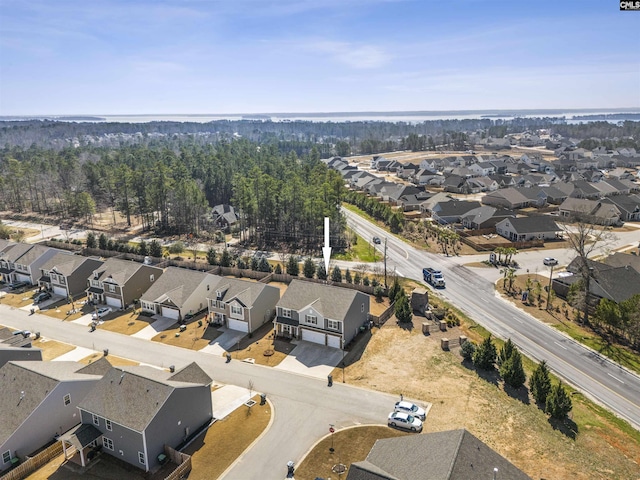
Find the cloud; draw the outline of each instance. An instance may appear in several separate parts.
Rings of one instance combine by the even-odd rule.
[[[378,46],[363,44],[357,44],[349,42],[325,41],[320,41],[307,44],[302,48],[310,52],[326,55],[333,60],[355,69],[370,69],[379,68],[387,64],[391,59],[384,49]]]

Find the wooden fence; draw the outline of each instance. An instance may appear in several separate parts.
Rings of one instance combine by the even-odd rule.
[[[378,327],[382,326],[395,312],[395,301],[383,312],[378,316],[370,314],[368,319],[373,322]]]
[[[27,459],[19,465],[1,477],[0,480],[20,480],[26,477],[39,468],[63,452],[62,443],[63,442],[57,441],[55,443],[33,457],[27,457]]]
[[[180,479],[184,477],[191,471],[192,467],[191,456],[187,454],[178,451],[167,445],[165,445],[164,448],[165,453],[170,460],[174,463],[178,465],[164,480],[175,480]]]

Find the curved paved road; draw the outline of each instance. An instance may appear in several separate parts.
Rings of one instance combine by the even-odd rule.
[[[44,337],[99,351],[108,348],[109,353],[159,367],[174,365],[179,368],[195,360],[217,383],[232,384],[248,388],[249,382],[253,382],[253,391],[266,393],[273,405],[274,420],[270,428],[260,440],[233,465],[223,478],[227,480],[263,479],[268,480],[282,480],[286,475],[286,463],[290,460],[299,461],[318,439],[328,434],[329,425],[334,424],[339,429],[360,424],[385,424],[387,416],[398,398],[387,394],[361,389],[335,381],[331,388],[327,387],[327,381],[267,367],[232,360],[229,364],[221,357],[162,344],[103,330],[92,332],[85,326],[59,320],[43,315],[31,315],[27,312],[0,304],[0,323],[16,329],[38,332]]]
[[[429,253],[416,249],[355,214],[343,209],[348,219],[348,224],[366,239],[374,236],[387,237],[387,267],[391,272],[395,268],[402,276],[422,281],[422,268],[428,266],[443,269],[448,288],[437,291],[440,295],[494,334],[504,339],[509,338],[528,356],[537,360],[546,360],[555,373],[593,400],[606,407],[638,429],[640,429],[640,377],[598,354],[527,314],[510,303],[503,300],[496,295],[493,283],[485,279],[470,269],[458,264],[451,258]],[[549,252],[540,253],[545,257]]]

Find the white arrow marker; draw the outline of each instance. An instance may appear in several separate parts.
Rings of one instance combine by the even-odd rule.
[[[324,217],[324,247],[322,247],[325,266],[325,273],[329,274],[328,267],[329,269],[329,262],[331,254],[331,248],[329,245],[329,235],[330,231],[329,226],[329,217]]]

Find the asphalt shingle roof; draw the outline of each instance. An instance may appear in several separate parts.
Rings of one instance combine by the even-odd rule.
[[[107,278],[111,277],[115,283],[121,286],[125,285],[128,280],[144,265],[138,262],[113,258],[109,258],[104,262],[105,263],[93,272],[98,272],[98,277],[102,282]]]
[[[551,216],[546,216],[541,216],[509,218],[508,220],[511,224],[516,232],[520,234],[543,232],[558,232],[561,230]]]
[[[276,306],[298,311],[310,305],[326,318],[339,320],[345,318],[350,306],[352,305],[359,292],[355,290],[298,280],[293,280]]]
[[[196,271],[178,267],[167,267],[161,277],[157,279],[149,289],[141,296],[141,300],[152,302],[164,302],[168,300],[180,309],[198,286],[207,281],[209,282],[211,291],[215,291],[215,286],[220,282],[221,277],[203,272]]]

